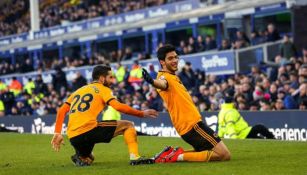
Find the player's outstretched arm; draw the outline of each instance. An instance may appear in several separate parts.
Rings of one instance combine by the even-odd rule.
[[[108,105],[112,106],[112,107],[118,111],[126,114],[135,116],[140,117],[145,117],[156,118],[158,116],[158,112],[156,110],[150,109],[142,111],[138,110],[135,109],[125,104],[121,103],[115,99],[114,99],[110,101]]]
[[[168,85],[166,80],[163,80],[153,79],[147,71],[146,69],[142,68],[142,73],[144,80],[150,84],[151,84],[156,88],[160,89],[165,90],[168,88]]]
[[[144,113],[144,117],[155,118],[157,118],[158,112],[155,110],[151,109],[148,109],[143,111]]]

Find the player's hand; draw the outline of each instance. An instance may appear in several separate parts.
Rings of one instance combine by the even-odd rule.
[[[154,82],[154,80],[153,79],[147,71],[146,69],[142,68],[142,71],[143,79],[150,84],[153,84]]]
[[[144,117],[156,118],[158,116],[158,112],[155,110],[151,109],[148,109],[143,111],[144,113]]]
[[[57,133],[55,133],[51,141],[52,147],[54,150],[58,152],[60,149],[62,143],[64,146],[64,140],[62,135]]]

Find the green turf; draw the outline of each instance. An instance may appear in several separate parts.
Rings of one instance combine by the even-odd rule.
[[[186,163],[160,164],[132,166],[128,165],[128,156],[127,149],[122,137],[115,138],[110,144],[97,144],[94,150],[95,162],[91,167],[75,167],[71,162],[70,157],[74,152],[67,139],[65,141],[66,145],[62,147],[61,151],[57,153],[52,150],[50,143],[51,135],[8,134],[0,133],[0,175],[8,175],[19,174],[24,175],[29,174],[33,175],[40,174],[46,175],[50,174],[77,175],[85,174],[94,175],[99,174],[110,175],[108,174],[121,175],[126,174],[155,175],[170,174],[168,175],[183,174],[196,175],[200,174],[229,175],[263,175],[268,174],[285,175],[289,175],[293,174],[298,175],[307,175],[307,142],[293,142],[262,140],[223,140],[229,148],[232,154],[232,160],[227,162],[193,163]],[[140,153],[146,156],[151,156],[158,152],[167,145],[182,146],[186,149],[190,149],[191,147],[178,138],[143,137],[139,137],[139,144]]]

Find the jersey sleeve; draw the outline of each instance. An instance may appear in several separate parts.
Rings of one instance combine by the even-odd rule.
[[[107,104],[112,100],[117,98],[113,95],[113,94],[112,90],[109,88],[105,87],[102,92],[101,94],[103,101]]]
[[[158,75],[157,78],[158,80],[162,80],[166,81],[167,85],[168,86],[164,89],[167,90],[169,87],[169,83],[166,76],[162,74],[163,75]]]
[[[72,94],[66,99],[65,104],[66,102],[69,106],[72,102],[73,98],[73,94]]]
[[[62,126],[66,115],[69,111],[70,107],[70,104],[69,106],[67,102],[65,103],[61,106],[57,112],[56,122],[55,126],[55,130],[54,133],[56,133],[60,134],[62,130]]]

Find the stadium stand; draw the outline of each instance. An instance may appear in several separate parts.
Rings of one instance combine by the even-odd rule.
[[[40,22],[41,28],[46,28],[55,26],[60,25],[66,25],[70,23],[102,16],[110,16],[118,14],[150,7],[157,6],[172,2],[176,2],[173,0],[153,0],[139,1],[135,0],[123,1],[116,0],[102,1],[96,0],[84,1],[78,0],[74,1],[60,0],[59,1],[53,0],[40,0]],[[0,26],[0,37],[3,36],[22,33],[30,31],[29,0],[15,0],[13,1],[7,1],[7,3],[2,4],[0,17],[1,21]]]
[[[207,23],[197,26],[193,24],[201,23],[202,17],[198,18],[198,22],[180,25],[179,30],[175,23],[170,22],[162,32],[158,29],[149,35],[145,34],[141,40],[137,39],[141,37],[133,37],[129,40],[130,35],[129,31],[125,31],[121,39],[115,38],[115,47],[111,49],[105,49],[108,45],[113,46],[114,42],[107,39],[102,42],[93,41],[84,44],[78,40],[78,44],[65,43],[62,45],[69,45],[70,49],[60,46],[53,46],[49,49],[43,49],[34,52],[28,51],[23,54],[6,57],[0,58],[0,100],[4,103],[6,115],[40,115],[53,114],[71,92],[89,81],[84,73],[76,73],[80,69],[99,64],[111,64],[114,69],[115,76],[119,70],[123,70],[122,78],[117,77],[117,82],[113,89],[119,100],[138,109],[153,108],[159,111],[165,111],[162,101],[155,91],[148,84],[141,82],[136,84],[129,82],[129,78],[133,61],[145,62],[155,60],[154,47],[168,43],[174,44],[181,55],[187,55],[187,58],[202,54],[212,53],[218,55],[228,51],[235,54],[236,63],[236,69],[233,73],[224,75],[211,73],[206,70],[197,68],[190,61],[186,61],[181,65],[181,69],[178,74],[184,84],[191,94],[194,102],[201,112],[219,110],[220,98],[226,91],[231,89],[235,91],[235,101],[240,110],[246,110],[257,111],[294,109],[307,110],[307,47],[297,48],[291,40],[291,25],[288,20],[288,12],[284,14],[284,2],[280,0],[283,16],[274,15],[266,18],[260,17],[254,19],[254,29],[244,26],[232,27],[237,25],[237,21],[232,21],[225,19],[224,24],[215,21],[222,21],[216,16],[209,16],[216,19]],[[57,25],[83,20],[88,21],[99,16],[107,16],[111,17],[117,14],[132,12],[139,9],[172,3],[176,1],[111,1],[113,5],[107,6],[105,1],[80,1],[73,5],[68,1],[40,1],[41,19],[42,29]],[[24,1],[13,2],[1,5],[2,9],[11,8],[15,10],[10,14],[2,12],[0,26],[0,36],[29,31],[29,15],[26,9],[30,6]],[[52,77],[50,81],[46,81],[42,74],[51,71]],[[31,78],[17,74],[35,71]],[[271,23],[272,19],[284,21],[284,25]],[[67,70],[75,70],[73,76],[67,75]],[[226,34],[222,34],[220,25],[224,25]],[[193,29],[180,30],[180,28],[189,26]],[[154,75],[158,69],[156,67],[150,72]],[[11,81],[13,76],[21,77],[15,81]],[[148,47],[137,51],[140,45]],[[233,23],[231,27],[227,27],[225,23]],[[49,37],[56,40],[59,36]],[[218,8],[221,4],[211,6]],[[26,22],[21,25],[19,21]],[[17,14],[22,18],[16,18]],[[124,44],[129,42],[133,45]],[[270,7],[266,5],[263,9]],[[174,29],[169,30],[173,25]],[[158,41],[153,42],[154,38]]]

